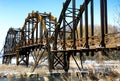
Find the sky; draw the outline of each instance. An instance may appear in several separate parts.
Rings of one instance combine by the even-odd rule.
[[[51,11],[52,15],[58,19],[61,11],[62,10],[63,2],[67,1],[65,0],[0,0],[0,50],[1,50],[4,44],[6,35],[8,30],[10,27],[17,28],[22,28],[22,27],[24,23],[25,18],[27,17],[28,13],[31,13],[33,11],[38,11],[42,13],[45,12],[50,13]],[[115,13],[116,5],[120,4],[120,0],[108,0],[108,23],[113,25],[117,24],[114,21],[114,17]],[[95,24],[98,24],[99,20],[100,20],[99,17],[100,16],[99,11],[99,0],[94,0],[94,2],[95,10],[94,8],[95,14]],[[80,4],[84,1],[82,0],[76,0],[77,6],[77,7],[81,5]],[[97,13],[99,14],[96,14]]]

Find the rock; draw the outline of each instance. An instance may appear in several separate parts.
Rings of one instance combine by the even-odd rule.
[[[37,73],[33,73],[29,72],[25,74],[27,75],[25,76],[30,77],[34,77],[39,75]]]
[[[0,73],[0,78],[4,78],[4,73]]]
[[[44,77],[44,81],[49,81],[48,77]]]
[[[7,76],[8,81],[12,81],[12,76],[13,75],[9,74]]]
[[[113,81],[113,80],[110,76],[106,76],[107,81]]]

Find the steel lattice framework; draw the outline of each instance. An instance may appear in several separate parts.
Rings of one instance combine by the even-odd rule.
[[[22,60],[27,66],[29,63],[29,55],[31,54],[33,57],[35,61],[35,67],[34,65],[33,72],[39,61],[46,52],[48,57],[49,70],[51,71],[59,66],[64,70],[68,72],[69,68],[70,57],[71,55],[74,59],[79,69],[81,69],[75,58],[73,57],[77,55],[75,54],[79,52],[80,58],[80,60],[84,52],[86,55],[90,55],[90,51],[93,56],[95,51],[102,51],[110,49],[117,50],[119,49],[120,39],[120,34],[119,32],[113,33],[108,33],[107,14],[107,0],[99,0],[100,2],[100,15],[101,31],[100,35],[95,36],[97,35],[93,34],[97,31],[94,31],[94,0],[84,0],[82,4],[81,3],[79,8],[76,8],[76,0],[66,0],[66,1],[63,5],[63,7],[58,20],[50,13],[43,13],[35,12],[29,13],[26,19],[25,20],[23,27],[19,29],[10,28],[7,34],[5,41],[4,50],[3,63],[8,63],[11,61],[12,57],[16,57],[17,61],[16,60],[17,65],[21,63]],[[85,34],[83,31],[83,23],[85,26]],[[88,21],[90,22],[90,28],[89,30]],[[88,11],[88,7],[90,11],[89,13]],[[90,16],[90,19],[87,17]]]

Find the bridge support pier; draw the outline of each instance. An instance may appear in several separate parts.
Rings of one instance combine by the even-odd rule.
[[[50,66],[49,64],[51,71],[54,70],[62,70],[62,69],[66,72],[68,72],[69,68],[69,64],[70,56],[69,52],[65,51],[52,51],[52,54],[51,54],[53,57],[52,62],[50,62]]]
[[[3,56],[3,58],[2,63],[5,64],[10,64],[12,62],[12,58],[15,56],[12,55],[5,55],[7,56]]]
[[[54,59],[54,55],[55,54],[51,53],[49,54],[48,55],[48,60],[49,68],[49,72],[52,72],[52,69],[54,69],[54,61],[53,57]]]
[[[21,52],[16,55],[16,64],[19,65],[22,61],[24,65],[25,64],[28,68],[29,62],[29,54],[25,51],[20,51]]]
[[[16,59],[16,65],[19,65],[19,52],[17,50]]]

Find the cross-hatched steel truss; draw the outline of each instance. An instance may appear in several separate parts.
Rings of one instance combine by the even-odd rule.
[[[89,56],[90,52],[94,55],[95,50],[96,51],[101,51],[109,49],[113,49],[115,50],[119,49],[120,39],[120,34],[119,32],[115,33],[108,33],[107,14],[107,0],[99,0],[100,2],[100,15],[101,31],[100,35],[95,36],[94,25],[94,0],[84,0],[82,4],[81,3],[79,8],[76,8],[76,0],[66,0],[66,1],[63,5],[63,7],[58,20],[50,13],[43,13],[35,12],[29,13],[27,18],[25,20],[24,24],[22,28],[17,30],[12,28],[10,28],[7,34],[4,47],[4,54],[3,63],[9,63],[11,59],[15,56],[17,65],[21,63],[22,60],[27,66],[29,63],[29,55],[30,53],[33,57],[35,61],[35,68],[44,54],[44,52],[47,52],[49,68],[50,71],[57,68],[59,66],[66,71],[70,70],[69,69],[70,56],[75,56],[77,52],[78,53],[80,54],[80,58],[81,58],[83,53],[85,53]],[[83,25],[85,25],[85,31],[83,31]],[[90,22],[90,28],[89,30],[88,22]],[[90,11],[89,13],[88,11],[88,7]],[[78,67],[80,66],[76,63]],[[90,16],[90,20],[89,18],[88,16]]]

